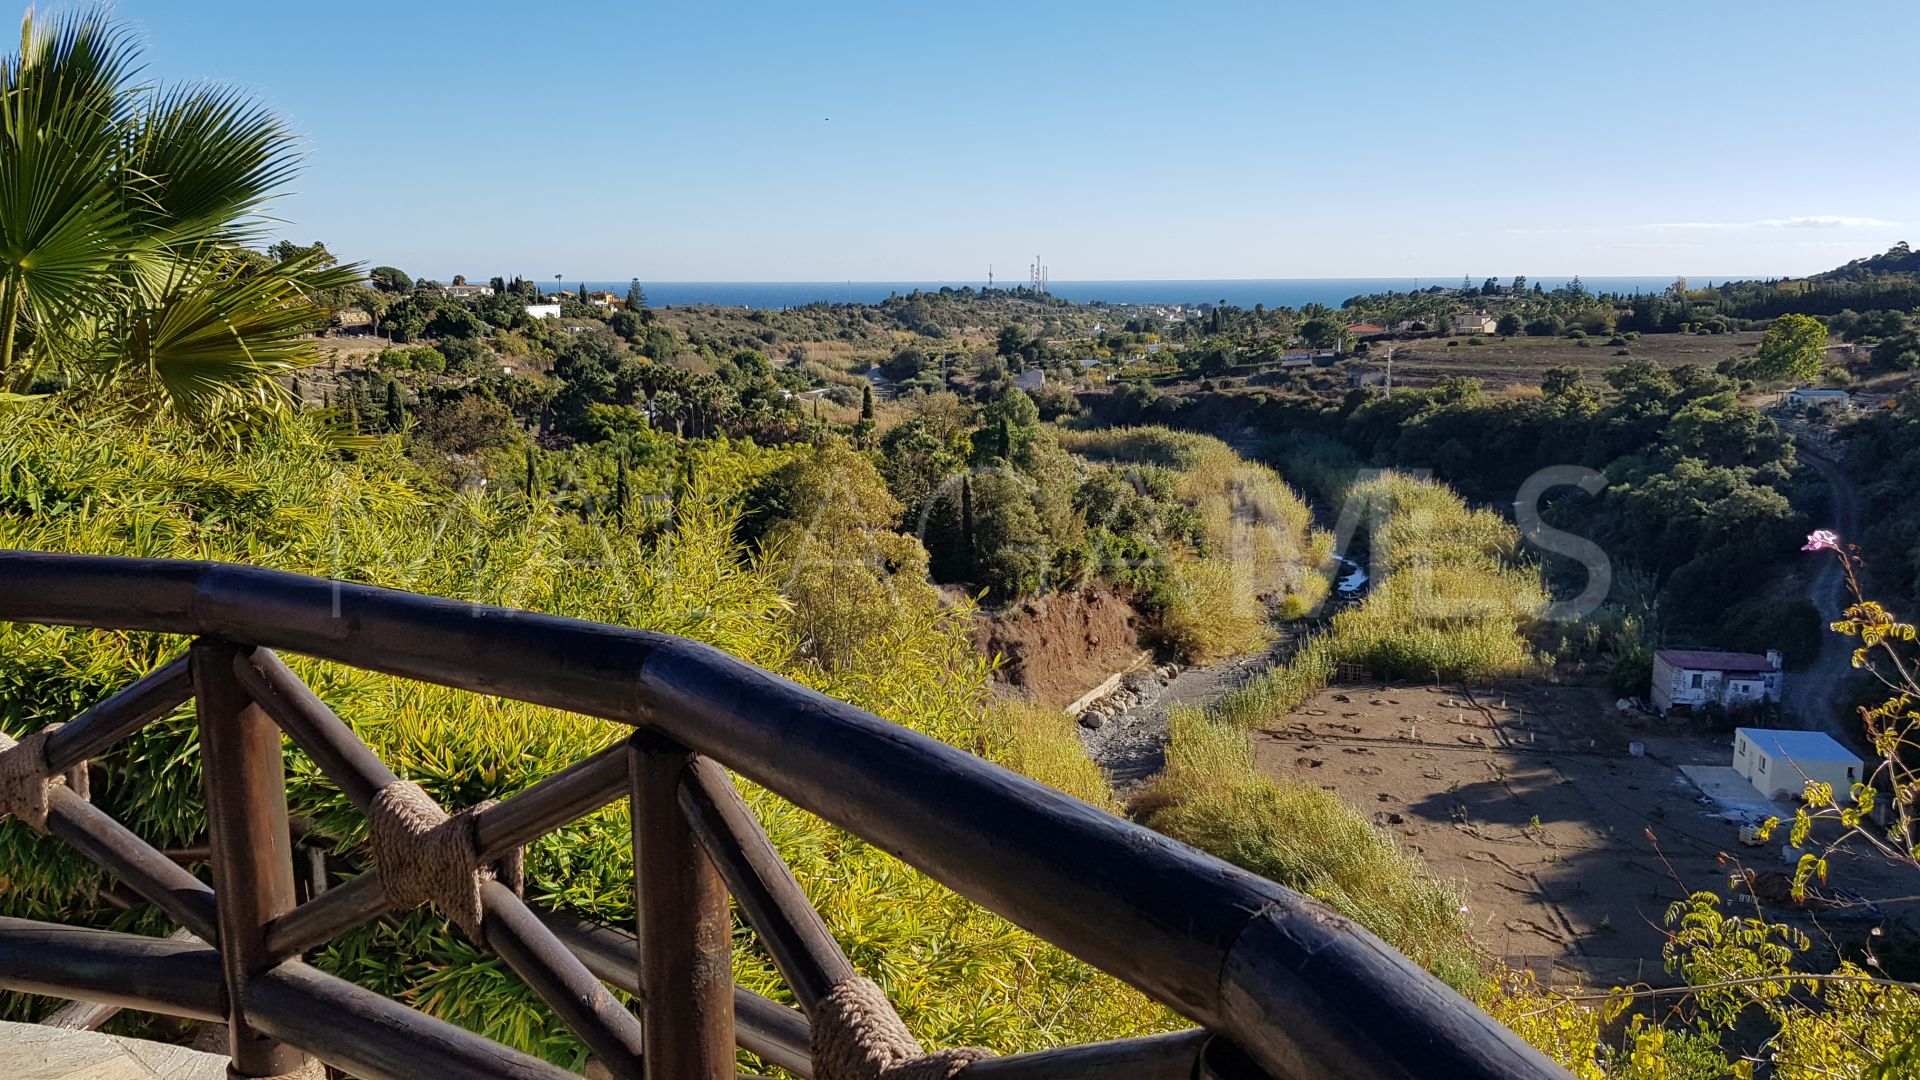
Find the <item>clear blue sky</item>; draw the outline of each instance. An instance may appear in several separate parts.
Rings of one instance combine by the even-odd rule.
[[[695,280],[978,279],[992,262],[1002,279],[1019,279],[1037,251],[1057,279],[1802,273],[1920,237],[1920,143],[1906,85],[1920,3],[1870,0],[1823,7],[1770,2],[1550,4],[712,3],[575,4],[345,0],[324,5],[228,0],[123,0],[117,10],[143,28],[154,77],[215,79],[256,90],[312,141],[306,171],[279,211],[294,239],[324,239],[339,255],[434,276]]]

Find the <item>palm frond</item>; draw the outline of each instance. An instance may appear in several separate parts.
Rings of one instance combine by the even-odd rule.
[[[264,205],[294,174],[298,168],[297,137],[269,109],[234,89],[211,86],[184,86],[148,94],[135,125],[127,163],[135,195],[133,211],[140,224],[169,245],[214,239],[236,243],[257,238],[262,222],[257,215]]]
[[[134,227],[119,196],[115,167],[123,141],[122,125],[135,54],[130,36],[97,13],[71,16],[45,28],[28,15],[19,56],[0,59],[0,273],[11,293],[12,317],[27,321],[56,319],[96,303],[110,289],[115,254],[134,240]],[[0,355],[0,366],[13,358]]]
[[[277,378],[321,359],[311,332],[328,314],[314,296],[357,280],[358,267],[315,268],[312,258],[290,260],[259,269],[242,251],[212,247],[181,263],[171,287],[156,297],[116,335],[128,361],[149,373],[178,410],[199,416],[238,406],[277,410],[287,403]]]

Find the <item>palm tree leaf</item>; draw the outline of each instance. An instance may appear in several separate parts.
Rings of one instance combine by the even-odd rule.
[[[209,86],[184,86],[149,95],[137,121],[126,166],[136,179],[134,212],[144,226],[171,245],[213,239],[234,243],[258,237],[260,208],[293,176],[299,163],[296,137],[270,110],[232,89]]]
[[[0,273],[15,290],[22,317],[48,319],[92,304],[110,288],[115,252],[133,239],[132,226],[119,197],[114,168],[122,143],[123,106],[134,56],[130,37],[97,14],[68,17],[47,29],[27,16],[20,56],[0,59]]]
[[[187,413],[204,414],[235,406],[277,409],[285,405],[285,392],[276,379],[322,358],[310,333],[325,320],[327,312],[314,295],[358,280],[358,267],[314,268],[310,258],[290,260],[261,269],[237,249],[214,248],[180,264],[173,285],[122,330],[122,340],[131,357],[142,362],[177,408]]]

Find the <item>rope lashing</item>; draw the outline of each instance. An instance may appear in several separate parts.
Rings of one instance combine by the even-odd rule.
[[[317,1058],[307,1057],[303,1064],[288,1072],[269,1077],[250,1077],[236,1071],[230,1062],[226,1070],[227,1080],[326,1080],[327,1072],[324,1063]]]
[[[817,1080],[948,1080],[960,1076],[969,1063],[996,1055],[981,1048],[955,1048],[926,1053],[902,1021],[879,986],[865,977],[855,976],[835,984],[812,1014],[810,1048]]]
[[[473,941],[481,941],[481,885],[497,876],[493,866],[481,864],[474,834],[474,817],[494,801],[481,802],[450,816],[417,783],[402,780],[386,785],[376,794],[367,814],[375,869],[387,898],[396,908],[409,909],[431,901]],[[521,852],[517,850],[503,861],[503,883],[519,892],[523,875]]]
[[[86,767],[84,763],[65,774],[50,774],[47,768],[45,740],[62,725],[54,723],[16,740],[0,732],[0,820],[13,816],[44,834],[52,789],[58,786],[69,786],[84,799],[89,796]]]

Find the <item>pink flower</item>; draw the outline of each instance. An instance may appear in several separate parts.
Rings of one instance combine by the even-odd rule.
[[[1829,550],[1840,551],[1840,539],[1834,531],[1822,529],[1809,534],[1808,541],[1803,547],[1802,551],[1810,551]]]

